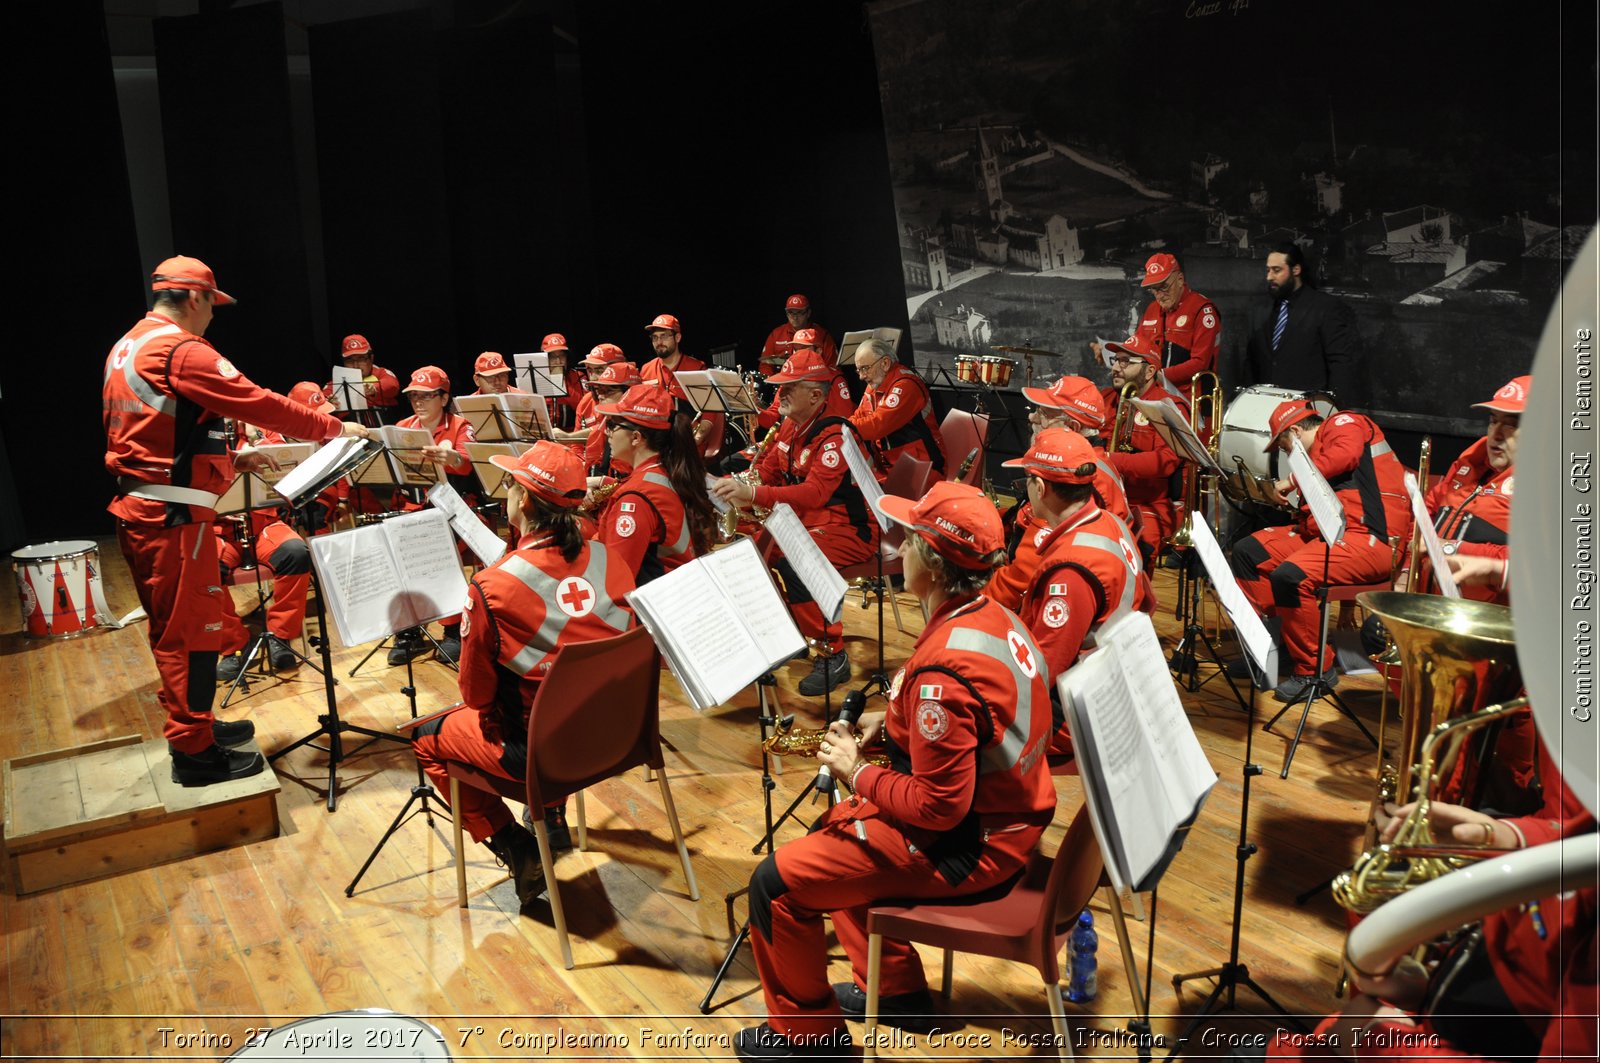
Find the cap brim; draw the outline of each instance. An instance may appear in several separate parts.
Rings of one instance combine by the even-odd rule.
[[[1027,468],[1025,456],[1011,459],[1001,462],[1001,467],[1020,468]]]
[[[831,374],[822,374],[815,371],[809,371],[805,374],[790,376],[780,372],[767,378],[767,383],[779,385],[801,382],[807,382],[825,386],[831,378]]]
[[[1047,407],[1053,409],[1059,409],[1050,393],[1047,389],[1024,387],[1021,390],[1025,400],[1036,406]]]
[[[1525,404],[1515,405],[1510,405],[1492,400],[1473,404],[1473,408],[1481,408],[1509,414],[1522,414],[1525,410]]]
[[[892,495],[882,495],[873,503],[883,515],[896,523],[908,528],[915,528],[911,512],[917,501]]]
[[[515,458],[505,455],[496,454],[489,457],[490,463],[499,469],[509,474],[515,475],[517,470]]]
[[[1141,288],[1147,288],[1159,285],[1165,282],[1175,271],[1170,270],[1158,276],[1147,274],[1141,284]]]
[[[499,368],[495,368],[479,370],[475,370],[476,374],[482,376],[491,376],[512,373],[513,369],[509,366],[503,366]]]
[[[238,301],[235,298],[219,289],[212,289],[213,304],[218,306],[233,305]]]

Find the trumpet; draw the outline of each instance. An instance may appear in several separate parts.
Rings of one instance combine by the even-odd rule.
[[[1119,392],[1113,427],[1108,445],[1108,452],[1132,452],[1133,448],[1130,442],[1122,437],[1127,429],[1127,423],[1133,412],[1131,401],[1138,387],[1137,383],[1130,382],[1123,385]]]

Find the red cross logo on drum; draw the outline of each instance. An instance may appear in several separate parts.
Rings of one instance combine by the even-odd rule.
[[[1037,670],[1032,651],[1028,646],[1026,640],[1014,629],[1007,633],[1007,641],[1014,659],[1024,675],[1031,679],[1037,674]]]
[[[562,611],[569,616],[575,618],[585,616],[593,610],[595,595],[592,585],[582,577],[569,577],[560,584],[557,596],[557,602]]]

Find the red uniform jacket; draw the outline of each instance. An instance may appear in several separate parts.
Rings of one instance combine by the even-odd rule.
[[[586,469],[595,475],[595,468],[603,462],[605,446],[605,432],[600,429],[603,418],[597,412],[597,403],[592,392],[585,391],[580,400],[576,412],[576,431],[590,430],[589,437],[584,442],[569,444],[575,453],[583,460]]]
[[[648,459],[632,472],[610,497],[599,519],[600,538],[622,566],[637,574],[637,582],[641,585],[694,559],[695,551],[683,504],[657,457]]]
[[[1164,441],[1142,413],[1135,410],[1128,417],[1119,446],[1132,446],[1132,451],[1120,449],[1107,458],[1121,476],[1129,504],[1157,505],[1170,502],[1169,481],[1182,464],[1181,459]],[[1170,397],[1187,416],[1188,402],[1164,389],[1158,375],[1138,398],[1155,403]],[[1108,409],[1116,409],[1118,395],[1117,390],[1107,390],[1103,392]]]
[[[1509,560],[1509,526],[1515,465],[1497,473],[1488,465],[1487,440],[1481,439],[1468,448],[1426,495],[1426,505],[1443,542],[1457,542],[1460,554]],[[1475,585],[1461,588],[1463,597],[1509,605],[1509,592],[1503,588]],[[1430,568],[1425,557],[1412,561],[1424,565],[1413,577],[1424,575]],[[1412,586],[1419,588],[1423,585],[1414,578]]]
[[[1370,535],[1382,543],[1391,535],[1408,536],[1411,530],[1411,517],[1404,486],[1404,469],[1375,423],[1361,414],[1339,411],[1320,427],[1308,455],[1338,496],[1344,508],[1346,523],[1345,541],[1353,541],[1359,536]],[[1308,528],[1315,533],[1315,522],[1307,516]]]
[[[1019,615],[1039,644],[1052,675],[1060,675],[1072,666],[1102,625],[1137,608],[1151,611],[1155,600],[1142,567],[1136,541],[1120,519],[1092,505],[1068,522],[1046,532],[1040,545],[1037,566],[1024,593]]]
[[[644,364],[639,370],[643,382],[655,383],[667,389],[680,403],[679,408],[691,412],[684,389],[677,382],[675,372],[680,371],[700,371],[707,368],[706,363],[686,354],[682,354],[675,369],[667,367],[662,358],[657,357]],[[708,427],[702,452],[709,456],[721,451],[726,415],[719,413],[706,413],[701,415]]]
[[[193,335],[162,314],[150,312],[112,348],[107,360],[103,380],[103,421],[107,437],[106,468],[119,482],[119,493],[107,509],[119,519],[140,524],[173,525],[214,519],[214,505],[199,499],[183,502],[135,496],[142,486],[184,488],[219,496],[234,479],[230,440],[222,422],[224,415],[302,439],[325,441],[340,434],[337,420],[255,385],[201,337]]]
[[[882,385],[877,388],[868,386],[851,420],[858,434],[870,444],[880,470],[887,471],[901,453],[908,453],[919,459],[931,461],[938,478],[944,478],[946,471],[946,457],[941,433],[928,386],[918,375],[896,362],[890,366]]]
[[[972,869],[985,845],[1024,861],[1052,816],[1057,798],[1044,755],[1050,732],[1049,674],[1033,639],[1015,615],[984,596],[954,598],[941,605],[918,638],[909,660],[893,680],[885,724],[885,740],[891,760],[890,768],[866,767],[855,777],[859,794],[892,820],[925,853],[946,881],[957,886]]]
[[[823,416],[849,418],[855,411],[855,404],[850,395],[848,385],[842,373],[836,371],[827,387]],[[758,427],[765,429],[777,424],[780,418],[779,407],[780,401],[776,393],[771,403],[758,416]]]
[[[789,504],[807,528],[848,527],[864,542],[877,543],[879,525],[868,511],[863,494],[850,477],[841,447],[843,421],[818,414],[802,431],[787,417],[757,466],[761,484],[755,488],[755,504],[768,509],[782,502]]]
[[[471,472],[471,463],[465,444],[476,441],[471,424],[466,418],[447,410],[431,432],[434,445],[441,445],[448,441],[455,451],[455,455],[445,467],[449,475],[465,475]],[[419,417],[413,415],[397,422],[396,427],[405,428],[424,428]]]
[[[1161,366],[1173,386],[1186,387],[1197,372],[1213,371],[1220,346],[1221,327],[1219,314],[1213,302],[1190,288],[1170,313],[1164,313],[1154,300],[1148,306],[1136,330],[1138,334],[1150,340],[1162,354]]]
[[[786,322],[771,331],[760,352],[762,375],[772,376],[790,356],[794,349],[790,344],[799,328],[811,329],[816,333],[819,353],[825,365],[832,366],[837,364],[838,354],[835,342],[828,330],[813,322],[797,327]]]

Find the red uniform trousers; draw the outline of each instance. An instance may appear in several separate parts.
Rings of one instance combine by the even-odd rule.
[[[502,760],[505,750],[498,717],[469,707],[456,710],[418,729],[412,743],[418,763],[437,791],[448,799],[450,787],[446,763],[462,763],[502,778],[515,780],[523,778],[520,770],[516,775],[507,770]],[[513,814],[499,796],[464,785],[459,792],[459,809],[463,826],[475,841],[482,841],[514,822]]]
[[[214,744],[212,703],[222,623],[219,606],[219,573],[215,536],[210,524],[197,522],[169,527],[118,522],[118,541],[150,623],[148,637],[161,681],[158,699],[168,716],[162,732],[174,751],[197,754]]]
[[[828,947],[821,916],[831,914],[835,933],[852,964],[856,982],[864,987],[868,965],[866,919],[869,906],[886,898],[924,898],[942,900],[980,892],[1006,882],[1021,870],[1044,828],[1025,827],[1006,833],[1004,849],[985,844],[977,865],[958,887],[951,887],[922,853],[909,850],[905,835],[871,803],[855,796],[831,808],[814,832],[780,846],[774,857],[785,891],[770,900],[770,927],[754,926],[750,939],[765,998],[770,1027],[789,1037],[823,1037],[845,1026],[827,976]],[[927,985],[918,954],[908,942],[885,939],[883,943],[881,992],[886,995],[918,991]],[[857,821],[865,831],[864,841],[856,829]]]
[[[296,639],[301,635],[306,611],[306,600],[311,577],[309,549],[296,532],[282,521],[274,521],[259,532],[256,544],[257,562],[264,566],[273,582],[272,592],[266,608],[266,630],[284,642]],[[225,655],[237,652],[249,642],[249,636],[236,611],[231,595],[226,587],[219,589],[223,625],[219,652]],[[244,559],[239,547],[230,541],[218,537],[217,548],[220,566],[235,570]]]
[[[1314,667],[1320,636],[1320,610],[1315,589],[1325,581],[1335,586],[1370,583],[1388,579],[1391,556],[1389,544],[1356,527],[1347,531],[1344,543],[1326,547],[1322,538],[1304,538],[1292,527],[1271,527],[1255,533],[1234,547],[1233,569],[1247,598],[1264,615],[1276,613],[1282,620],[1282,635],[1290,665],[1286,674],[1307,675],[1333,667],[1333,649],[1326,647],[1321,668]]]
[[[780,554],[773,565],[782,576],[788,601],[797,626],[805,638],[826,644],[830,655],[843,651],[842,622],[829,623],[803,583]],[[870,559],[877,546],[876,541],[863,541],[851,525],[840,524],[808,529],[813,539],[835,568],[841,568]]]
[[[1172,535],[1178,525],[1178,509],[1171,500],[1163,498],[1150,501],[1129,501],[1130,512],[1139,516],[1132,529],[1137,537],[1146,567],[1149,568],[1160,554],[1163,542]]]

